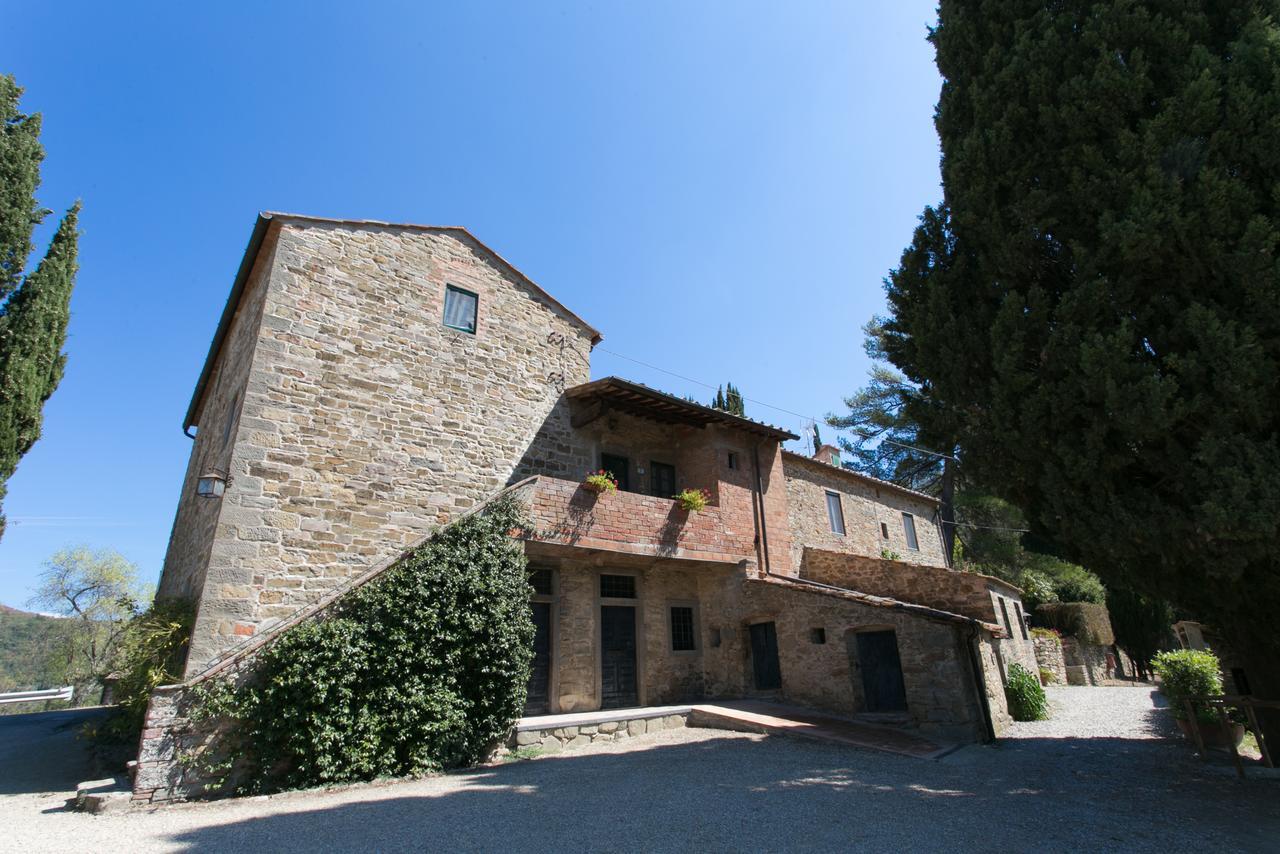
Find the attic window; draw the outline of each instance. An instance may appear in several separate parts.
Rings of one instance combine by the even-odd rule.
[[[447,284],[445,297],[444,322],[445,326],[472,334],[476,333],[478,298],[477,294]]]

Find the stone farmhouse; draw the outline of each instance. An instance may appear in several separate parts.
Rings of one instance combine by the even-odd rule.
[[[535,524],[525,535],[537,637],[528,704],[529,714],[659,705],[702,698],[766,698],[850,717],[868,716],[960,740],[988,739],[1008,722],[1002,683],[1010,663],[1036,668],[1018,590],[997,579],[949,569],[933,498],[841,468],[832,446],[811,457],[783,449],[795,434],[614,377],[591,380],[589,358],[602,335],[464,229],[264,213],[258,218],[185,418],[186,430],[197,427],[158,594],[199,604],[185,675],[196,678],[353,579],[386,565],[439,527],[506,490],[523,500]],[[602,467],[616,474],[620,490],[598,496],[581,487],[585,473]],[[706,489],[711,499],[702,512],[684,512],[670,496],[686,487]]]

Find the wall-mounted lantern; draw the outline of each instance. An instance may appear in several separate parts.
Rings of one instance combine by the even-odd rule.
[[[199,478],[197,484],[197,495],[206,498],[220,498],[224,493],[227,482],[227,477],[225,473],[215,468],[208,468]]]

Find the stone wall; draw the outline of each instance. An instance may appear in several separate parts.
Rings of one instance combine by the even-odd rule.
[[[1001,670],[1016,661],[1033,673],[1036,669],[1034,649],[1022,618],[1021,592],[1018,588],[995,577],[932,566],[805,548],[802,556],[801,577],[821,583],[919,604],[996,624],[1005,629],[1006,636],[995,640],[1001,654]]]
[[[753,687],[748,628],[750,624],[773,621],[776,627],[782,683],[779,699],[845,716],[864,712],[865,701],[852,637],[857,631],[891,629],[896,633],[907,698],[907,716],[921,730],[949,738],[975,740],[982,737],[983,726],[977,690],[967,646],[971,624],[928,618],[913,610],[862,597],[780,580],[749,578],[717,588],[708,578],[703,585],[703,611],[706,627],[719,637],[719,646],[706,650],[707,694],[712,697],[750,696],[756,693]],[[1005,706],[1002,689],[988,690],[997,718]],[[999,673],[992,659],[989,677],[999,687]]]
[[[805,548],[811,548],[878,558],[884,548],[896,552],[906,562],[945,567],[947,563],[936,518],[937,502],[889,484],[867,478],[847,470],[787,452],[783,458],[792,542],[792,562],[799,566]],[[826,502],[827,490],[840,494],[846,534],[832,533]],[[903,512],[913,515],[919,550],[908,549],[904,533]]]
[[[537,291],[501,260],[459,230],[367,225],[353,226],[300,219],[276,219],[267,239],[276,242],[264,287],[262,317],[253,346],[229,343],[219,357],[228,372],[249,372],[230,459],[230,481],[223,497],[187,666],[189,675],[242,638],[259,632],[423,535],[527,472],[580,476],[583,459],[574,452],[563,388],[588,380],[592,331]],[[165,590],[197,589],[200,571],[185,516],[180,512],[166,566]],[[474,336],[442,324],[446,283],[479,294],[478,327]],[[217,400],[216,388],[199,410],[200,435],[216,441],[224,427],[210,403]],[[205,448],[198,440],[192,464]]]
[[[1076,638],[1068,636],[1062,639],[1062,648],[1068,684],[1096,686],[1103,684],[1105,680],[1112,677],[1107,668],[1107,655],[1110,647],[1098,645],[1082,643]]]
[[[520,726],[513,732],[504,749],[498,753],[499,757],[509,755],[516,751],[536,751],[541,754],[555,754],[567,749],[575,749],[593,743],[620,741],[637,736],[688,726],[690,711],[683,711],[678,713],[639,715],[626,720],[619,720],[590,724],[538,727],[534,726]]]
[[[199,418],[204,427],[196,434],[181,490],[156,598],[190,600],[198,598],[204,586],[224,501],[196,495],[197,481],[209,468],[227,475],[235,468],[245,468],[247,449],[236,441],[243,402],[274,260],[276,239],[274,232],[264,242],[248,277],[237,309],[231,319],[224,343],[216,358],[208,380]]]
[[[1038,667],[1047,670],[1053,674],[1053,682],[1059,685],[1067,685],[1067,675],[1061,640],[1056,637],[1033,636],[1034,650]]]

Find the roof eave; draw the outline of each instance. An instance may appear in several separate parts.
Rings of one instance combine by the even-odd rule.
[[[185,433],[196,423],[196,414],[223,340],[238,307],[240,299],[249,276],[256,262],[258,253],[273,217],[271,212],[259,212],[254,228],[237,272],[232,288],[225,305],[182,424]]]

